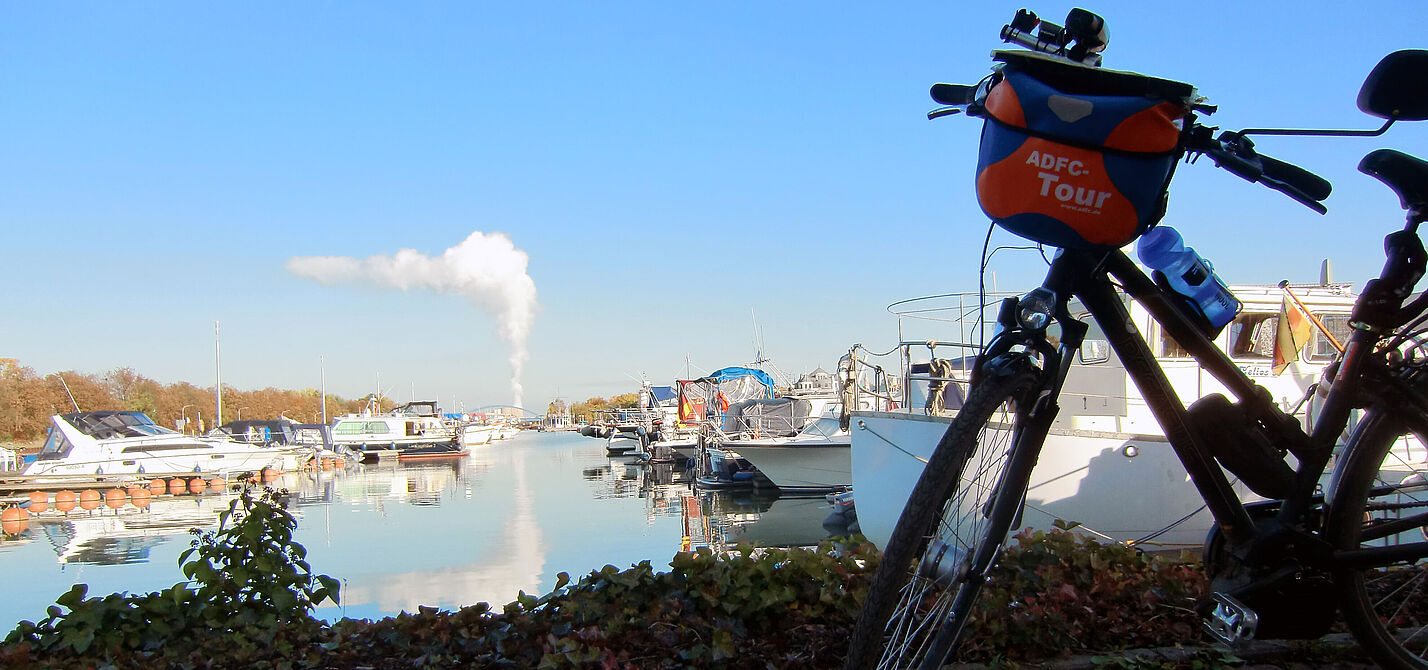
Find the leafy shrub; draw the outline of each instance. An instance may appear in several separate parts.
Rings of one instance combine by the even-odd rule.
[[[656,572],[647,561],[623,570],[608,565],[573,583],[563,572],[554,591],[541,597],[522,594],[499,612],[483,603],[453,611],[426,608],[375,621],[345,619],[330,625],[311,617],[312,608],[337,594],[335,581],[311,572],[290,533],[295,523],[278,494],[268,491],[259,499],[243,493],[214,533],[197,535],[181,566],[192,580],[157,593],[87,598],[82,585],[62,596],[40,623],[22,622],[0,646],[0,667],[93,668],[404,668],[443,667],[500,668],[824,668],[841,666],[849,633],[880,555],[866,542],[828,542],[814,550],[755,549],[746,545],[722,554],[705,549],[675,555],[667,572]],[[1098,544],[1061,530],[1018,534],[989,578],[959,654],[967,661],[1032,662],[1066,653],[1203,643],[1192,604],[1206,589],[1197,564],[1153,558],[1125,546]]]
[[[312,574],[303,557],[306,551],[290,538],[297,521],[285,510],[285,493],[266,489],[255,499],[251,488],[245,487],[220,517],[220,527],[211,533],[194,532],[193,546],[179,557],[184,574],[193,580],[144,595],[117,594],[86,599],[87,585],[77,585],[59,598],[38,623],[23,621],[6,637],[0,653],[0,665],[14,668],[43,658],[45,667],[91,667],[96,660],[115,665],[160,655],[175,661],[186,659],[199,666],[216,657],[242,666],[278,650],[293,651],[292,639],[310,639],[320,627],[311,616],[311,609],[328,598],[336,602],[338,584],[330,577]]]
[[[988,577],[958,652],[963,659],[1039,660],[1067,653],[1203,643],[1200,620],[1194,609],[1196,600],[1208,596],[1207,583],[1198,564],[1185,555],[1176,560],[1148,555],[1126,545],[1098,543],[1062,527],[1047,532],[1027,530],[1015,536]]]
[[[554,591],[542,598],[522,594],[497,615],[485,603],[450,613],[428,608],[376,622],[340,621],[335,627],[335,654],[328,662],[385,659],[389,664],[556,668],[599,667],[675,668],[688,667],[766,668],[832,667],[841,663],[847,632],[865,597],[870,565],[876,565],[876,550],[865,544],[845,546],[827,542],[816,550],[758,550],[743,544],[734,552],[718,555],[706,549],[676,555],[668,572],[656,573],[647,561],[622,571],[609,565],[572,584],[563,572]]]

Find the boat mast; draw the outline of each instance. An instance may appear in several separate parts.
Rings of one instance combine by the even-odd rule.
[[[323,425],[328,423],[325,394],[325,357],[320,354],[320,404]]]
[[[221,366],[220,335],[219,321],[215,320],[215,353],[216,375],[216,387],[215,391],[216,403],[216,420],[215,427],[223,425],[222,412],[221,373]]]

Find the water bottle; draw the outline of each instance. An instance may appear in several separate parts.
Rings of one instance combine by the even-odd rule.
[[[1137,254],[1143,264],[1161,272],[1174,290],[1192,301],[1209,322],[1212,332],[1217,332],[1234,318],[1241,306],[1240,301],[1231,293],[1214,273],[1211,264],[1202,258],[1191,248],[1186,247],[1179,233],[1169,226],[1161,225],[1149,230],[1138,242]]]

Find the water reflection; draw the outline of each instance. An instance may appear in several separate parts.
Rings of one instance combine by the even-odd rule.
[[[190,528],[208,529],[217,526],[219,513],[227,509],[231,494],[219,493],[212,495],[184,495],[156,499],[145,509],[127,505],[118,509],[102,507],[92,510],[74,509],[67,513],[49,512],[31,517],[28,530],[20,537],[40,540],[51,548],[59,564],[123,565],[148,561],[151,549],[163,543],[166,538],[177,535],[186,536]]]
[[[846,528],[823,525],[835,508],[825,497],[778,497],[746,492],[711,491],[703,493],[683,505],[686,533],[692,546],[706,546],[718,550],[729,549],[743,542],[766,547],[803,547],[814,546],[831,537],[846,534]]]
[[[343,580],[343,604],[319,612],[325,618],[379,618],[425,605],[451,609],[485,601],[498,608],[520,593],[547,593],[562,570],[577,578],[608,563],[623,568],[646,559],[661,570],[678,550],[700,546],[724,548],[744,539],[768,546],[814,545],[829,534],[820,524],[831,508],[823,498],[768,498],[736,493],[695,491],[688,473],[669,464],[646,464],[627,458],[608,458],[603,443],[571,433],[531,434],[474,449],[467,458],[447,461],[385,462],[346,469],[286,474],[269,485],[289,490],[298,526],[294,539],[306,547],[313,570]],[[154,498],[146,511],[133,507],[40,514],[20,535],[0,537],[0,564],[10,577],[0,615],[14,621],[42,616],[46,606],[75,583],[89,583],[91,593],[161,590],[181,579],[176,556],[190,545],[189,528],[213,530],[235,494],[225,491]]]

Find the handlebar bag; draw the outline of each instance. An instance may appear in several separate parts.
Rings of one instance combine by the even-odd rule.
[[[1161,219],[1165,210],[1169,182],[1183,149],[1182,134],[1194,90],[1190,85],[1124,72],[1093,68],[1028,52],[996,52],[994,58],[1006,62],[982,103],[985,120],[980,143],[976,184],[979,206],[1000,226],[1021,237],[1057,247],[1084,248],[1102,246],[1118,247],[1133,241]]]

